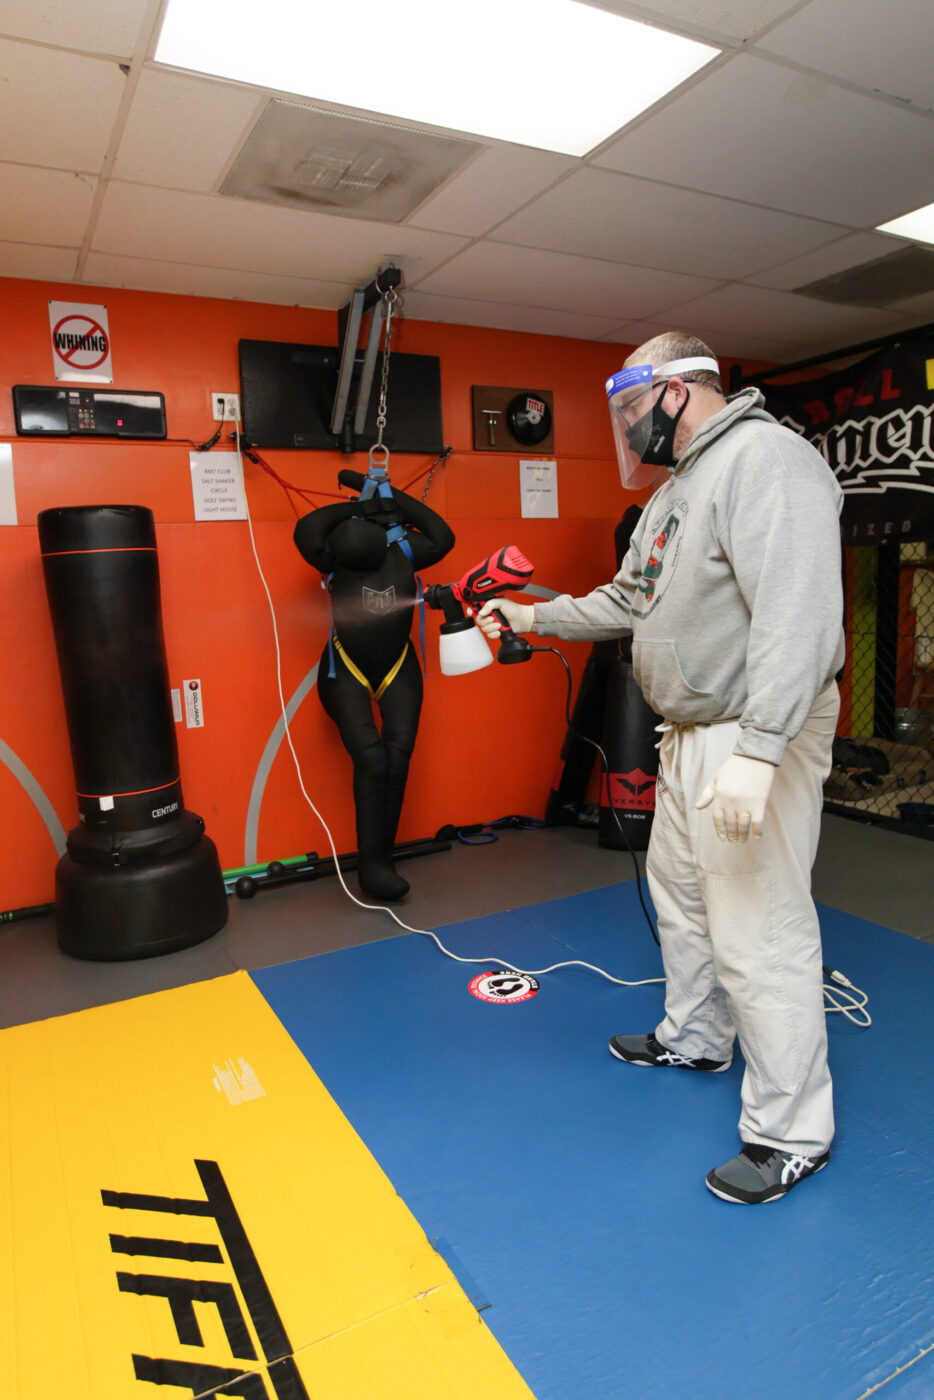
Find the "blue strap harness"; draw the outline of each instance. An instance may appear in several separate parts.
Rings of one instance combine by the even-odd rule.
[[[371,466],[364,481],[359,498],[360,504],[377,495],[391,502],[393,495],[386,468]],[[387,547],[397,543],[414,569],[414,555],[403,526],[398,522],[387,527]],[[327,576],[326,583],[328,596],[329,624],[328,650],[329,658],[328,678],[335,678],[334,638],[335,634],[331,598],[333,571]],[[425,645],[425,609],[423,603],[423,586],[420,578],[416,572],[415,577],[417,592],[416,606],[420,606],[420,643],[423,665],[423,672],[427,677],[427,665]]]

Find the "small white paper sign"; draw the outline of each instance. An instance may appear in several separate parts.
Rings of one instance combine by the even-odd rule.
[[[241,461],[237,454],[230,452],[190,452],[190,461],[195,521],[247,520],[247,506]]]
[[[0,444],[0,525],[14,525],[18,524],[16,505],[11,444]]]
[[[519,460],[520,472],[521,513],[523,517],[534,518],[558,518],[557,462],[553,461],[533,460]]]

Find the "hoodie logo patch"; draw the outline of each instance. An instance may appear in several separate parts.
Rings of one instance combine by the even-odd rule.
[[[634,602],[632,612],[641,619],[647,617],[657,605],[669,585],[680,554],[684,527],[688,508],[685,500],[665,504],[651,526],[651,543],[648,557],[643,565],[641,578],[637,588],[642,597]]]

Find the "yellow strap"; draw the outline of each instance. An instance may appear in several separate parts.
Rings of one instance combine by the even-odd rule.
[[[372,699],[377,702],[381,699],[386,690],[399,672],[409,648],[408,639],[402,652],[375,692],[368,680],[347,654],[336,635],[333,637],[334,645],[346,667],[358,682],[366,687]]]

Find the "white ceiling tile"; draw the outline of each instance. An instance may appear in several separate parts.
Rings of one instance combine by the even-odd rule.
[[[450,324],[469,325],[531,333],[592,340],[601,339],[613,323],[609,319],[547,309],[508,305],[448,296],[435,295],[420,291],[406,291],[402,299],[403,316],[409,319]]]
[[[87,52],[100,53],[127,58],[133,53],[141,23],[149,10],[149,0],[59,0],[4,0],[0,25],[0,33]]]
[[[684,327],[702,336],[728,332],[759,337],[770,342],[807,342],[830,348],[885,334],[907,324],[909,318],[870,308],[839,306],[784,292],[734,283],[671,310],[669,316],[678,319]]]
[[[586,169],[569,177],[495,230],[495,240],[607,259],[645,267],[662,268],[718,280],[740,278],[783,257],[814,248],[839,235],[831,225],[602,170]]]
[[[91,284],[171,293],[336,310],[346,304],[353,284],[340,284],[308,279],[275,276],[270,274],[170,263],[105,254],[92,253],[87,260],[83,280]]]
[[[719,357],[729,357],[747,360],[770,361],[774,363],[790,363],[812,352],[812,347],[804,341],[789,341],[776,336],[765,339],[732,331],[717,332],[716,349]]]
[[[416,227],[474,236],[481,235],[578,164],[574,159],[547,152],[512,146],[500,146],[489,149],[451,177],[445,185],[412,214],[407,222]]]
[[[797,6],[797,0],[645,0],[636,7],[624,0],[595,0],[602,8],[644,19],[663,28],[670,24],[709,37],[720,36],[735,40],[746,40]]]
[[[6,277],[58,281],[70,281],[74,279],[78,252],[77,248],[44,247],[31,244],[0,242],[0,276]]]
[[[687,298],[700,295],[716,284],[710,280],[555,253],[484,242],[473,246],[418,284],[419,291],[601,316],[618,320],[651,315]]]
[[[168,187],[206,192],[216,189],[223,171],[268,97],[254,91],[219,82],[205,81],[157,69],[144,70],[133,101],[114,167],[115,178]]]
[[[747,55],[736,56],[601,153],[596,163],[602,166],[853,227],[874,226],[931,200],[932,128],[929,120],[814,77]]]
[[[97,183],[95,177],[15,165],[0,165],[0,186],[4,192],[0,204],[0,239],[51,246],[80,247],[84,237]]]
[[[117,63],[0,39],[0,126],[3,157],[8,160],[63,169],[100,172],[126,80]]]
[[[718,357],[728,356],[756,360],[770,360],[789,361],[801,353],[796,342],[782,340],[772,337],[758,337],[730,331],[725,331],[717,334],[716,343],[710,346]],[[684,323],[672,321],[664,323],[634,322],[620,328],[604,339],[637,347],[661,333],[685,328]],[[700,334],[692,324],[688,328],[691,334]]]
[[[929,109],[934,108],[934,66],[930,36],[934,14],[930,0],[899,0],[895,3],[885,3],[881,0],[812,0],[809,5],[780,24],[762,40],[761,48],[866,88]]]
[[[630,344],[635,348],[658,335],[672,328],[668,325],[663,323],[654,323],[650,321],[638,320],[614,328],[612,332],[603,335],[601,339],[614,343]]]
[[[281,275],[364,286],[390,257],[395,259],[409,285],[465,245],[466,240],[454,236],[356,219],[344,219],[221,196],[156,189],[113,181],[106,192],[93,243],[93,250],[167,262],[271,272]]]
[[[793,290],[809,283],[861,265],[909,246],[905,241],[882,235],[864,233],[848,235],[814,251],[749,276],[745,280],[754,285],[780,290]]]

